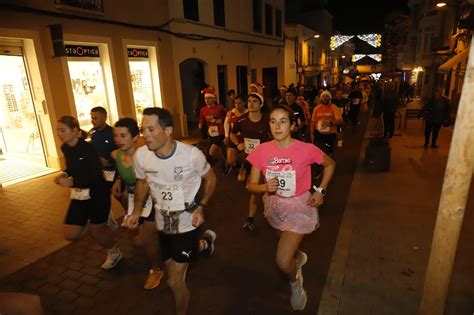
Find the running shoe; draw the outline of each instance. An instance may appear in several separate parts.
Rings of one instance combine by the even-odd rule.
[[[156,270],[150,269],[149,272],[149,274],[146,280],[144,287],[144,289],[150,290],[155,288],[159,286],[161,280],[164,274],[165,273],[161,270]]]
[[[202,254],[208,257],[212,255],[215,249],[214,243],[216,239],[217,236],[215,232],[209,229],[204,232],[203,239],[204,240],[207,242],[207,248],[202,251]]]
[[[247,221],[246,221],[242,227],[242,229],[249,230],[247,231],[253,232],[253,222]]]
[[[119,261],[123,258],[123,256],[120,250],[120,249],[117,248],[117,249],[114,253],[108,252],[107,258],[101,267],[106,270],[110,269],[116,266]]]
[[[238,174],[237,180],[240,182],[243,182],[245,180],[246,176],[246,172],[245,168],[240,168]]]
[[[307,302],[307,295],[305,290],[303,287],[303,283],[302,278],[297,275],[297,279],[293,282],[290,282],[291,291],[291,295],[290,302],[291,300],[291,305],[294,311],[300,311],[304,310],[305,307]]]

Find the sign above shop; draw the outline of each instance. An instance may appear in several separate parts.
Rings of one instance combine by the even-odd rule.
[[[66,56],[71,57],[100,57],[99,51],[99,47],[97,46],[81,45],[65,45]]]
[[[128,48],[128,57],[133,58],[148,58],[148,50],[144,48]]]

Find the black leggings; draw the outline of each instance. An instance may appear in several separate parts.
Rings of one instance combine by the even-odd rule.
[[[333,156],[334,146],[335,143],[337,138],[337,134],[336,133],[326,134],[321,133],[316,130],[314,132],[314,144],[329,156]]]

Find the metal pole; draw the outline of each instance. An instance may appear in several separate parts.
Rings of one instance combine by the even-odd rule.
[[[464,215],[473,170],[474,154],[474,105],[474,57],[474,42],[471,38],[471,43],[469,56],[462,93],[459,106],[445,174],[429,260],[419,312],[420,315],[442,315],[443,313],[459,237]]]

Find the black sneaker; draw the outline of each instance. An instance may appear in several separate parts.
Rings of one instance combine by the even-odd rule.
[[[247,221],[246,221],[242,227],[242,229],[247,230],[251,232],[253,232],[253,222]]]
[[[215,232],[209,229],[204,232],[203,238],[207,243],[208,247],[204,250],[203,249],[202,254],[208,257],[212,255],[215,249],[214,243],[216,239],[217,236]]]

